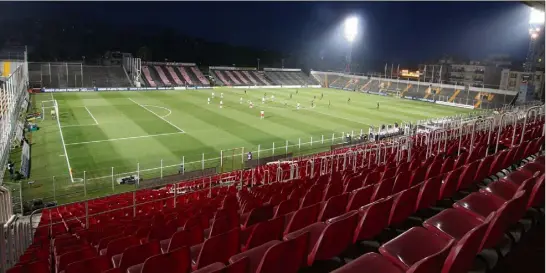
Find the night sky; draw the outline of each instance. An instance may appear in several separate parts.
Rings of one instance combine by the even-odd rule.
[[[445,54],[468,59],[482,59],[491,54],[508,54],[515,60],[524,60],[528,44],[527,24],[530,8],[519,2],[86,2],[53,2],[35,3],[23,2],[18,3],[3,3],[0,7],[0,20],[17,20],[19,14],[41,17],[51,17],[77,13],[80,20],[100,20],[110,24],[137,27],[146,24],[174,27],[184,34],[212,41],[306,55],[325,58],[341,56],[347,52],[347,43],[343,40],[340,29],[343,19],[350,15],[359,16],[361,29],[353,48],[353,60],[360,63],[386,61],[411,65],[424,61],[432,61]]]

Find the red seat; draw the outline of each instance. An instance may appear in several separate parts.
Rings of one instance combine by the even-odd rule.
[[[441,273],[465,273],[469,271],[472,267],[475,257],[478,253],[480,249],[481,245],[481,239],[485,236],[488,226],[487,222],[477,226],[469,231],[459,240],[455,243],[445,260],[443,268]]]
[[[260,245],[267,242],[274,240],[278,240],[282,239],[283,235],[284,223],[284,217],[279,217],[263,222],[259,223],[252,227],[252,231],[248,237],[244,242],[243,246],[241,247],[241,251],[245,251]]]
[[[545,176],[543,173],[543,175],[537,178],[529,199],[528,207],[536,207],[543,206],[545,198],[545,183],[544,185],[545,180]]]
[[[63,271],[68,264],[86,259],[96,257],[97,255],[96,251],[94,249],[88,248],[84,248],[86,249],[78,250],[66,253],[63,254],[58,257],[58,262],[56,266],[56,272],[59,273]]]
[[[162,253],[166,253],[178,248],[186,246],[187,247],[192,246],[191,239],[191,235],[190,231],[186,230],[181,230],[176,232],[175,232],[170,239],[163,240],[160,242]]]
[[[420,189],[416,204],[416,211],[419,210],[431,207],[435,204],[438,199],[439,194],[442,183],[442,176],[437,176],[427,179],[423,184]]]
[[[77,262],[71,263],[66,266],[65,273],[100,273],[109,269],[112,267],[110,260],[105,256],[101,256],[82,260]]]
[[[418,168],[414,171],[413,171],[409,182],[409,186],[412,186],[417,184],[421,182],[425,179],[427,171],[429,167],[428,165],[425,165]]]
[[[50,273],[49,264],[48,266],[47,262],[41,261],[35,261],[37,262],[33,262],[21,265],[18,265],[7,270],[6,273]]]
[[[312,188],[306,193],[301,202],[300,208],[304,208],[318,203],[321,202],[323,192],[320,190],[315,188],[315,189]]]
[[[371,186],[364,187],[353,191],[350,195],[348,203],[346,209],[347,212],[353,210],[357,210],[361,207],[365,205],[369,204],[374,191],[374,186],[370,185]]]
[[[440,173],[443,174],[444,174],[453,170],[454,162],[453,158],[449,157],[445,159],[444,160],[444,161],[441,168]]]
[[[458,183],[457,190],[466,189],[471,186],[474,182],[474,178],[476,175],[480,161],[475,161],[463,167],[463,171],[462,171],[458,180]]]
[[[284,235],[303,228],[312,224],[315,223],[318,217],[320,207],[319,204],[316,204],[311,206],[300,209],[291,214],[286,215],[286,220],[289,222],[285,228]]]
[[[127,269],[127,273],[147,273],[170,272],[185,273],[189,273],[191,268],[191,264],[190,251],[188,247],[183,247],[175,250],[171,252],[152,256],[148,258],[141,264],[131,266]]]
[[[463,210],[479,218],[486,219],[490,213],[494,212],[504,204],[507,201],[490,193],[473,193],[469,195],[453,204],[453,208]]]
[[[480,182],[489,176],[490,167],[493,162],[495,158],[495,156],[494,155],[490,155],[481,160],[476,172],[473,180],[476,182]]]
[[[325,223],[320,222],[286,235],[285,240],[293,239],[306,232],[310,232],[310,238],[307,261],[308,266],[310,266],[317,260],[326,260],[334,257],[342,253],[351,243],[351,239],[353,232],[355,229],[358,218],[357,212],[353,211],[337,217],[330,219]]]
[[[379,248],[379,252],[394,264],[406,271],[418,263],[419,270],[413,270],[420,272],[440,272],[450,249],[453,244],[453,240],[449,240],[425,229],[421,227],[414,227],[403,233],[395,238],[384,244]]]
[[[141,243],[139,241],[136,237],[132,236],[123,236],[125,237],[118,238],[109,242],[106,248],[106,249],[101,250],[100,255],[104,255],[108,258],[109,262],[112,257],[113,256],[121,253],[126,249],[129,247],[133,246],[138,245]]]
[[[435,159],[430,166],[427,166],[427,171],[425,176],[425,180],[427,180],[433,177],[434,177],[438,176],[441,172],[441,168],[443,163],[443,160]]]
[[[268,220],[272,218],[273,216],[273,212],[274,206],[272,205],[264,205],[262,206],[254,209],[249,213],[241,216],[241,219],[243,223],[242,228],[248,227],[260,222]]]
[[[332,197],[337,196],[343,193],[343,187],[342,183],[332,183],[334,184],[329,184],[324,193],[323,198],[322,196],[322,201],[326,201],[330,199]]]
[[[309,244],[309,233],[304,233],[299,236],[289,240],[287,240],[270,248],[265,254],[258,267],[257,272],[262,273],[274,273],[278,272],[289,273],[297,273],[300,267],[306,266],[307,249]]]
[[[230,257],[238,253],[240,248],[240,230],[237,228],[223,234],[209,238],[204,243],[197,245],[191,247],[191,254],[193,263],[191,267],[195,270],[213,263],[218,262],[227,263]],[[217,251],[221,249],[224,251]]]
[[[401,223],[407,219],[410,215],[414,213],[416,208],[417,200],[420,191],[421,183],[412,187],[393,196],[393,204],[390,212],[389,221],[389,225],[396,225]]]
[[[407,272],[392,264],[389,260],[383,256],[379,254],[371,252],[373,253],[367,253],[363,255],[343,266],[331,272],[334,273],[382,273],[402,273]],[[362,270],[365,269],[365,271]]]
[[[404,173],[399,173],[395,178],[394,184],[391,193],[393,194],[398,193],[402,191],[407,189],[409,186],[411,175],[411,173],[407,172],[402,172]]]
[[[226,267],[224,264],[224,263],[217,262],[217,263],[210,264],[209,266],[203,267],[202,268],[195,271],[192,272],[194,273],[224,273],[226,268]]]
[[[160,245],[158,241],[151,241],[141,245],[133,246],[128,248],[121,254],[116,255],[112,256],[112,262],[115,268],[119,268],[120,272],[126,272],[127,268],[134,265],[142,263],[149,257],[156,255],[161,253]]]
[[[373,171],[373,172],[368,173],[364,179],[363,180],[363,185],[366,186],[370,185],[374,185],[380,182],[381,176],[381,172],[377,171]]]
[[[322,209],[318,217],[318,221],[326,221],[326,220],[340,215],[344,213],[345,213],[347,205],[349,193],[345,193],[340,195],[334,196],[329,199],[328,200],[325,205]]]
[[[363,207],[359,209],[359,220],[356,228],[354,232],[353,243],[355,243],[358,241],[367,240],[371,239],[380,233],[384,229],[388,226],[389,217],[393,202],[393,197],[382,199],[370,204]]]
[[[374,193],[371,199],[372,203],[382,198],[386,198],[387,197],[391,194],[393,187],[394,182],[395,178],[390,178],[380,182],[379,184],[374,185],[375,189]]]
[[[350,179],[346,184],[344,188],[344,192],[351,192],[362,187],[363,184],[362,177],[358,176]]]
[[[258,267],[260,263],[269,249],[281,243],[281,241],[276,240],[272,240],[255,247],[248,249],[241,253],[231,256],[229,260],[230,263],[234,263],[244,258],[249,258],[249,267],[247,271],[249,273],[253,273],[257,272]],[[277,261],[283,261],[282,260]]]
[[[283,216],[291,212],[298,210],[299,206],[299,200],[297,199],[289,199],[282,202],[277,206],[275,211],[274,218],[281,216]]]
[[[233,222],[226,217],[222,217],[220,218],[215,218],[213,221],[211,228],[204,231],[205,233],[206,238],[207,238],[222,234],[227,232],[234,228],[238,227],[236,226],[229,225]]]
[[[460,174],[462,170],[462,169],[459,168],[452,171],[447,174],[443,180],[442,183],[440,190],[439,198],[437,199],[441,200],[446,198],[450,198],[454,195],[457,190],[458,182]]]

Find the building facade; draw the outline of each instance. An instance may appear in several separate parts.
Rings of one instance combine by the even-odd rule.
[[[501,90],[520,91],[522,84],[531,81],[534,87],[534,92],[531,96],[535,99],[544,99],[545,86],[544,71],[536,71],[533,78],[529,73],[520,71],[513,71],[509,69],[503,69],[501,75],[500,88]]]

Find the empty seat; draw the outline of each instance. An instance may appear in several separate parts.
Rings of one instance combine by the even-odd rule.
[[[186,273],[190,272],[191,264],[190,251],[188,247],[183,247],[175,250],[171,252],[152,256],[146,259],[144,263],[132,266],[127,269],[127,273],[146,273],[169,272]]]
[[[255,247],[267,242],[274,240],[278,240],[282,239],[284,227],[284,217],[280,217],[256,224],[252,229],[251,233],[241,248],[242,252]]]
[[[112,256],[112,262],[115,268],[119,268],[119,272],[126,272],[127,268],[134,265],[142,263],[149,257],[156,255],[161,253],[160,245],[158,241],[151,241],[141,245],[133,246],[128,248],[120,254]]]
[[[284,235],[303,228],[312,224],[316,222],[319,212],[320,208],[319,203],[311,206],[303,208],[298,210],[293,213],[286,215],[286,219],[288,223],[285,228]]]
[[[274,218],[281,216],[283,216],[294,211],[298,210],[299,206],[299,199],[289,199],[282,202],[277,206],[275,211]]]
[[[343,193],[343,187],[342,183],[333,183],[329,184],[324,193],[323,198],[322,196],[322,201],[326,201],[335,196],[337,196]]]
[[[390,212],[389,221],[389,225],[396,225],[401,223],[405,220],[412,214],[415,212],[417,200],[420,190],[421,185],[419,184],[412,187],[393,196],[393,204]]]
[[[293,239],[306,232],[310,232],[310,240],[307,261],[307,265],[310,266],[317,260],[326,260],[334,257],[342,253],[351,243],[352,235],[355,229],[358,218],[358,212],[352,211],[343,215],[328,220],[326,223],[320,222],[313,224],[307,227],[286,235],[285,240]]]
[[[251,210],[250,213],[245,214],[241,216],[242,228],[248,227],[260,222],[268,220],[272,218],[273,216],[273,212],[274,206],[272,205],[264,205],[259,207],[258,207]]]
[[[402,273],[407,272],[392,264],[389,260],[383,256],[379,254],[375,253],[367,253],[363,255],[343,266],[331,272],[334,273],[359,273],[363,272],[370,273]]]
[[[109,269],[112,267],[110,260],[105,256],[96,257],[87,259],[76,262],[71,263],[66,266],[65,273],[100,273]]]
[[[90,248],[84,248],[86,249],[78,250],[66,253],[63,254],[58,257],[58,262],[56,266],[56,272],[59,273],[65,270],[66,266],[74,262],[80,261],[86,259],[92,258],[97,256],[97,254],[95,250]]]
[[[416,206],[416,210],[419,210],[431,207],[435,204],[438,199],[439,194],[442,183],[442,179],[440,175],[429,179],[425,181],[421,187],[417,200]]]
[[[230,257],[238,253],[240,248],[240,230],[237,228],[223,234],[209,238],[204,243],[197,245],[191,247],[191,254],[193,263],[191,267],[195,270],[213,263],[218,262],[227,263]],[[217,251],[220,249],[224,251]]]
[[[390,178],[385,180],[384,180],[373,186],[375,187],[375,191],[371,199],[372,203],[382,198],[386,198],[387,197],[391,194],[393,187],[395,179],[396,178]]]
[[[370,185],[370,186],[365,187],[354,190],[350,195],[348,203],[346,209],[346,211],[357,210],[361,207],[365,205],[369,204],[374,191],[374,186]]]
[[[453,243],[453,240],[449,240],[425,229],[421,227],[414,227],[403,233],[395,238],[384,244],[379,248],[379,252],[394,264],[406,271],[416,264],[421,262],[426,259],[429,260],[419,266],[426,272],[440,272],[442,268],[445,259]]]
[[[192,272],[194,273],[224,273],[225,271],[226,265],[225,267],[224,263],[216,262],[218,263],[214,263],[202,268],[195,271]]]
[[[318,217],[318,221],[326,221],[326,220],[340,215],[344,213],[346,209],[348,200],[348,193],[347,193],[339,195],[335,196],[334,196],[329,199],[328,200],[322,209]]]
[[[251,249],[246,250],[243,252],[230,257],[229,262],[234,263],[244,258],[249,258],[249,264],[248,273],[253,273],[257,272],[258,267],[262,259],[268,250],[276,245],[280,244],[282,242],[277,240],[273,240],[255,247]],[[281,259],[277,261],[282,261]]]
[[[138,245],[141,243],[139,241],[136,237],[132,236],[123,236],[125,237],[118,238],[109,242],[106,248],[106,249],[101,250],[100,254],[105,256],[110,260],[113,256],[121,253],[126,249],[129,247],[133,246]]]
[[[17,265],[7,270],[6,273],[49,273],[51,272],[49,268],[49,266],[47,262],[39,261],[35,261],[37,262],[26,263],[28,264]]]
[[[382,199],[370,204],[360,208],[358,212],[360,217],[354,233],[353,239],[353,243],[364,240],[368,240],[371,239],[380,233],[384,229],[388,227],[389,217],[393,202],[393,197]]]

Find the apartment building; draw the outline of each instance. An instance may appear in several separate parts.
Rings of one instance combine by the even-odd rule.
[[[509,69],[503,69],[501,73],[500,89],[503,90],[518,91],[519,93],[522,83],[530,81],[533,81],[534,91],[533,97],[543,99],[544,97],[545,80],[543,71],[536,71],[533,79],[529,74],[530,73],[518,71],[513,71]]]
[[[479,62],[471,62],[468,64],[451,64],[448,74],[447,82],[451,84],[463,85],[467,85],[471,86],[476,87],[499,88],[501,77],[502,67],[494,65],[483,64]]]

